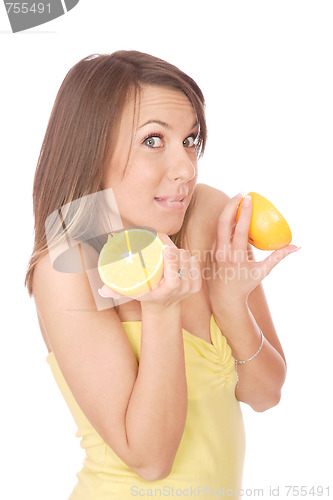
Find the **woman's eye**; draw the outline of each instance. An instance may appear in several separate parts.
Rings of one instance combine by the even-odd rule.
[[[195,137],[192,135],[188,137],[183,141],[183,146],[187,148],[190,148],[195,146]]]
[[[157,136],[148,136],[143,142],[147,147],[154,148],[158,148],[162,146],[162,141],[161,137]]]

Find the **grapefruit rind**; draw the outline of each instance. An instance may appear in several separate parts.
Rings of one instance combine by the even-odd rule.
[[[251,196],[253,209],[249,230],[248,239],[249,243],[259,250],[277,250],[286,246],[292,241],[292,234],[289,226],[286,220],[283,216],[269,200],[255,192],[251,192],[247,194]],[[259,199],[270,207],[269,210],[262,211],[258,209],[257,200]],[[238,208],[236,219],[238,221],[243,200],[242,200]]]

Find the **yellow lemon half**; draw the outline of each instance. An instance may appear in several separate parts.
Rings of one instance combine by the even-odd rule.
[[[163,244],[155,233],[143,228],[131,228],[114,234],[109,236],[107,241],[100,253],[98,263],[98,272],[103,282],[113,290],[121,294],[134,297],[145,293],[153,289],[161,280],[163,273]]]
[[[249,243],[255,247],[262,250],[274,250],[279,249],[289,244],[292,239],[292,234],[288,224],[282,215],[271,202],[259,194],[251,191],[248,195],[251,196],[252,205],[253,209],[248,238]],[[243,199],[238,208],[236,219],[238,222]]]

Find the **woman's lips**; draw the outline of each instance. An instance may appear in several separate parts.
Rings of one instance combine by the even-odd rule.
[[[176,195],[174,196],[167,196],[155,197],[155,200],[158,205],[163,208],[171,209],[176,210],[181,210],[184,208],[185,204],[185,199],[186,195]]]

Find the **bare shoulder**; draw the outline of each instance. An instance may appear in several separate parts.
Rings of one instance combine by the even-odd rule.
[[[206,184],[201,183],[196,186],[197,196],[197,204],[199,209],[201,213],[210,214],[218,218],[221,212],[230,198],[227,194],[220,190],[211,186]]]
[[[216,235],[217,223],[220,215],[230,198],[227,194],[220,190],[206,184],[201,183],[196,185],[195,194],[196,192],[195,206],[189,224],[188,231],[188,235],[191,247],[198,249],[210,249]]]
[[[219,189],[204,183],[198,183],[195,189],[196,189],[197,193],[202,197],[206,197],[207,199],[213,196],[215,201],[219,200],[218,199],[222,202],[226,203],[226,202],[229,198],[229,196],[225,193]]]
[[[57,310],[66,313],[77,311],[84,311],[97,312],[97,304],[96,304],[98,285],[102,286],[102,280],[95,280],[95,286],[92,286],[94,276],[99,276],[95,265],[95,274],[93,269],[94,256],[96,263],[98,256],[96,250],[89,245],[80,243],[70,248],[76,249],[67,260],[67,264],[64,265],[65,258],[60,265],[52,261],[49,253],[45,254],[38,259],[34,272],[33,279],[33,295],[38,311],[42,312],[45,318],[49,316],[52,310]],[[88,277],[85,267],[92,270],[90,274],[91,278]],[[110,301],[110,306],[112,306],[112,301]],[[115,312],[113,317],[116,318]]]
[[[120,320],[114,308],[112,299],[104,299],[100,297],[97,291],[103,284],[98,275],[97,269],[86,270],[85,268],[80,272],[63,272],[55,270],[48,253],[39,258],[36,265],[33,278],[33,294],[39,318],[50,344],[50,346],[63,370],[64,374],[69,373],[69,364],[74,366],[77,356],[84,358],[90,357],[92,350],[100,350],[102,355],[109,349],[113,352],[117,344],[117,336],[132,361],[130,348]],[[83,250],[89,260],[96,251],[87,245]],[[103,308],[99,307],[97,300],[103,301]]]

